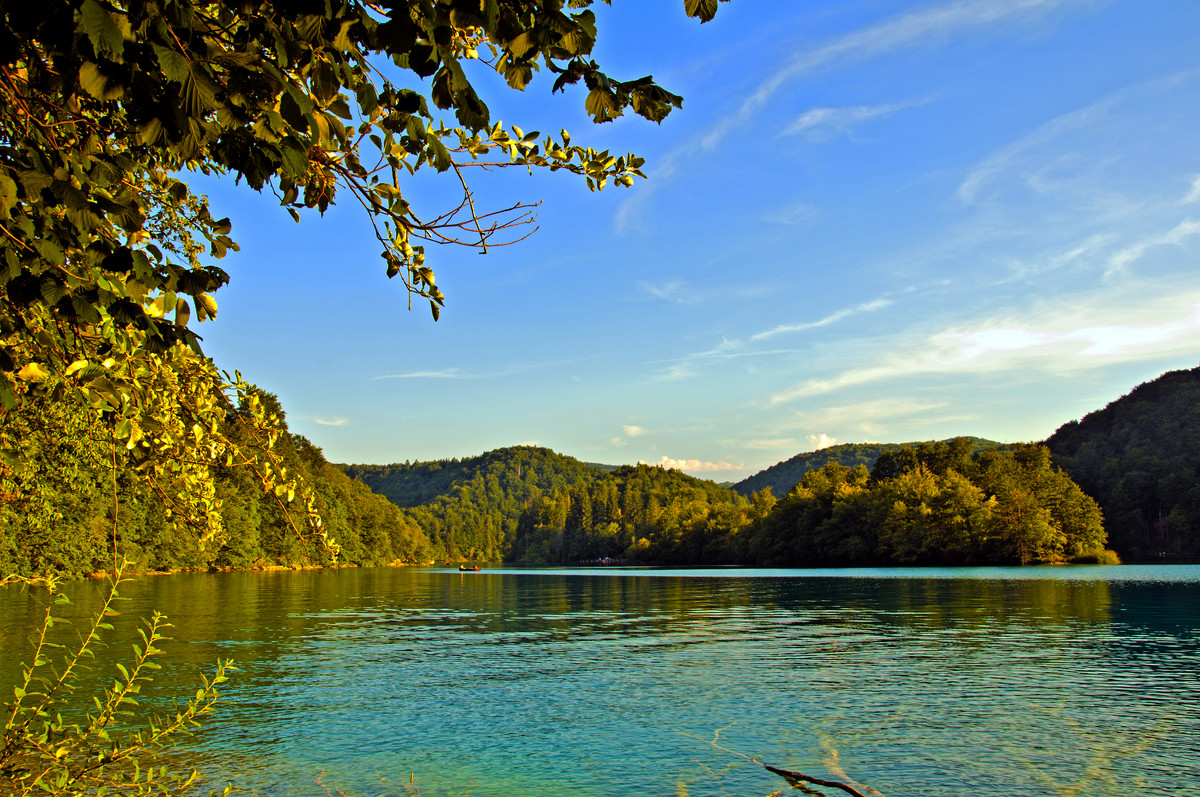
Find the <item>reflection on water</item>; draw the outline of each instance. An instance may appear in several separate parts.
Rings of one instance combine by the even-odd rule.
[[[1187,773],[1200,771],[1200,566],[1140,568],[797,571],[502,570],[479,573],[385,569],[186,575],[150,578],[128,585],[124,619],[154,606],[177,626],[168,653],[185,668],[169,668],[154,695],[160,702],[189,685],[185,672],[229,656],[241,667],[228,694],[233,700],[196,740],[209,772],[271,795],[404,794],[412,772],[422,795],[668,795],[683,787],[690,795],[763,795],[785,785],[739,754],[814,774],[852,777],[889,795],[1118,795],[1145,789],[1180,794]],[[37,615],[26,595],[0,591],[3,684],[12,681],[17,644]],[[84,610],[98,589],[77,584],[77,609]]]

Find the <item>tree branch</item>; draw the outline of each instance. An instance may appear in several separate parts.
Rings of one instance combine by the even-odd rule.
[[[866,797],[868,796],[847,784],[839,781],[824,780],[793,771],[778,768],[764,764],[765,769],[784,778],[793,787],[803,788],[802,784],[809,783],[820,786],[840,789],[856,797]]]

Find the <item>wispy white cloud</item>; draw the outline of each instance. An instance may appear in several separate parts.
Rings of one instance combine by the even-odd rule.
[[[898,420],[909,420],[936,413],[940,418],[945,415],[946,402],[897,396],[890,396],[886,398],[868,400],[795,411],[790,419],[782,422],[782,427],[794,429],[817,428],[853,429],[866,434],[875,434],[886,423]]]
[[[837,311],[815,321],[795,324],[783,324],[769,330],[752,335],[750,341],[756,341],[764,340],[782,334],[801,331],[828,326],[857,314],[876,311],[888,307],[893,303],[891,299],[881,298],[852,307]]]
[[[693,378],[698,376],[697,369],[693,368],[691,362],[686,360],[672,363],[660,374],[655,378],[666,381],[679,381]]]
[[[815,219],[818,215],[818,210],[810,205],[799,203],[778,208],[764,216],[763,220],[771,223],[787,225],[796,225],[808,223]]]
[[[1200,286],[1192,285],[1166,289],[1156,295],[1137,296],[1131,289],[1110,292],[1068,305],[1041,308],[1022,317],[999,317],[902,340],[888,340],[888,347],[864,364],[824,377],[809,379],[769,396],[767,406],[776,406],[866,385],[934,374],[954,374],[958,379],[969,374],[1040,371],[1061,374],[1118,364],[1190,354],[1200,350]]]
[[[650,180],[624,199],[613,217],[617,234],[651,227],[642,208],[670,177],[681,171],[688,160],[699,153],[711,151],[737,130],[747,125],[782,88],[816,70],[867,61],[905,50],[930,47],[950,41],[959,36],[1004,25],[1028,25],[1060,7],[1085,4],[1087,0],[959,0],[894,16],[878,23],[833,39],[817,47],[804,50],[776,67],[733,112],[723,114],[718,122],[705,132],[661,157],[651,169]]]
[[[744,448],[752,450],[771,450],[790,449],[798,444],[797,438],[788,437],[786,438],[778,438],[751,440],[742,444]]]
[[[989,184],[1027,161],[1033,152],[1053,141],[1069,133],[1092,125],[1103,119],[1117,102],[1122,93],[1118,92],[1086,107],[1063,114],[1041,125],[1028,135],[990,155],[971,169],[956,191],[957,198],[967,204],[974,203]]]
[[[647,433],[647,430],[643,427],[636,425],[626,425],[622,427],[625,435],[631,438],[641,436]]]
[[[815,107],[800,115],[786,128],[782,131],[781,135],[802,135],[812,141],[825,141],[837,135],[849,134],[854,127],[871,120],[890,115],[897,111],[913,107],[922,103],[895,103],[872,106],[832,107]]]
[[[1065,249],[1052,250],[1030,258],[1011,258],[1006,261],[1011,275],[1000,282],[1025,279],[1037,275],[1062,269],[1077,268],[1093,268],[1095,264],[1104,260],[1116,237],[1113,233],[1097,233],[1071,244]]]
[[[1200,201],[1200,175],[1197,175],[1192,178],[1191,187],[1189,192],[1181,202],[1185,204]]]
[[[377,380],[392,379],[436,379],[459,380],[481,380],[503,378],[542,369],[576,364],[579,360],[561,360],[557,361],[501,364],[489,371],[468,371],[455,367],[438,370],[421,370],[378,375],[372,378]]]
[[[1168,245],[1181,247],[1186,240],[1200,233],[1200,222],[1193,219],[1185,219],[1172,229],[1162,234],[1144,239],[1122,249],[1111,258],[1105,276],[1110,278],[1124,273],[1128,267],[1143,257],[1152,247]]]
[[[376,379],[472,379],[477,377],[463,372],[456,368],[448,368],[435,371],[414,371],[380,375],[373,378]]]
[[[735,465],[724,461],[718,462],[704,461],[696,459],[676,459],[665,456],[655,463],[648,463],[641,461],[637,464],[648,464],[668,470],[679,470],[689,472],[704,472],[741,471],[745,469],[745,464]]]
[[[345,418],[324,418],[315,416],[312,416],[301,419],[323,426],[340,427],[348,425],[351,422]]]
[[[930,47],[971,31],[1011,22],[1028,22],[1054,8],[1067,4],[1071,0],[967,0],[929,7],[893,17],[870,27],[842,36],[816,48],[799,53],[768,76],[734,113],[729,114],[701,139],[701,147],[709,151],[736,129],[746,124],[784,85],[810,72],[837,64],[858,62],[917,47]]]
[[[697,299],[695,293],[689,289],[688,283],[684,280],[677,279],[659,284],[655,284],[644,281],[638,281],[638,288],[655,298],[670,302],[686,304],[696,303]]]

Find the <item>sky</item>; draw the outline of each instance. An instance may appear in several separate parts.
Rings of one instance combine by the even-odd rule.
[[[309,438],[334,462],[385,463],[473,456],[508,445],[540,445],[587,462],[658,464],[719,481],[738,481],[791,456],[837,443],[917,441],[971,435],[1007,442],[1039,440],[1166,371],[1200,365],[1200,4],[1192,0],[960,0],[956,2],[732,0],[704,26],[684,16],[681,2],[615,2],[599,9],[596,60],[619,80],[650,75],[686,101],[659,126],[631,115],[594,126],[583,111],[584,87],[553,95],[544,72],[520,95],[485,70],[472,79],[497,120],[544,132],[567,128],[574,143],[646,157],[647,181],[593,193],[574,176],[509,170],[476,176],[477,201],[494,209],[539,200],[537,233],[520,243],[481,254],[461,247],[432,248],[426,255],[447,298],[440,322],[386,275],[367,217],[351,203],[294,223],[272,198],[227,180],[197,179],[218,214],[231,216],[241,250],[220,262],[232,282],[218,293],[219,317],[199,327],[208,355],[281,398],[290,429]],[[449,203],[453,186],[437,175],[406,186],[409,201],[433,211]]]

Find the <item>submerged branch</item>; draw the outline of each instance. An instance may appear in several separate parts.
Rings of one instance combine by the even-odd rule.
[[[806,783],[832,788],[837,788],[857,797],[867,797],[866,795],[847,784],[839,781],[832,781],[808,776],[798,772],[778,768],[764,764],[765,769],[784,778],[791,786],[801,788]]]

